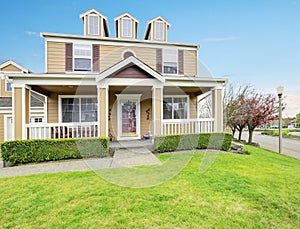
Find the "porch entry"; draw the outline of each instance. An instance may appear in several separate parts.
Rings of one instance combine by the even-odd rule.
[[[118,140],[140,139],[140,99],[141,95],[123,94],[119,94],[121,95],[117,95],[118,103]]]

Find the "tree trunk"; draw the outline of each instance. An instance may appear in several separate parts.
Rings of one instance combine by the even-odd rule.
[[[233,138],[235,136],[236,128],[232,128],[232,132]]]
[[[250,128],[249,129],[249,135],[248,140],[248,144],[251,144],[252,142],[253,137],[253,133],[254,129]]]
[[[238,140],[241,141],[243,129],[241,128],[239,131],[239,133]]]

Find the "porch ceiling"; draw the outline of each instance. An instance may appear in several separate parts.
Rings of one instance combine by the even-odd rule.
[[[88,95],[93,94],[97,94],[97,87],[95,86],[78,86],[74,85],[62,86],[43,85],[41,86],[32,86],[32,90],[33,90],[40,93],[45,95],[49,95],[53,93],[62,94],[70,94],[68,95],[81,94]]]
[[[203,88],[197,87],[175,87],[167,86],[165,87],[164,88],[164,94],[195,94],[199,95],[207,92],[211,90],[213,88],[205,87],[201,87]]]

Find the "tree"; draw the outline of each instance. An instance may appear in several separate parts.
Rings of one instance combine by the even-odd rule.
[[[279,109],[278,104],[274,95],[269,94],[265,95],[260,93],[256,93],[245,99],[245,101],[247,109],[244,115],[247,116],[247,125],[249,133],[248,143],[252,143],[254,129],[259,125],[267,123],[267,122],[275,119],[276,118],[275,114],[277,113]]]
[[[299,112],[296,116],[296,121],[295,119],[296,124],[300,125],[300,114]]]

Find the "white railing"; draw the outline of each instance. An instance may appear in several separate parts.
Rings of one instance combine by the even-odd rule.
[[[162,121],[163,135],[178,134],[187,134],[194,133],[209,132],[213,132],[213,127],[214,119],[208,118],[204,119],[189,119],[183,120],[185,119],[175,120],[164,120]]]
[[[94,122],[90,122],[88,123],[34,123],[28,124],[26,125],[27,135],[27,139],[51,139],[72,138],[95,137],[99,136],[98,135],[98,123]]]

